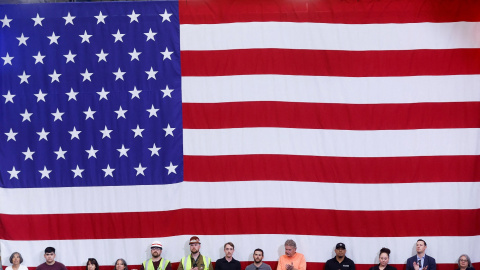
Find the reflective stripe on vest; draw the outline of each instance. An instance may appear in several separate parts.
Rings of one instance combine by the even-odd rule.
[[[183,257],[181,260],[183,267],[184,265],[184,270],[190,270],[192,268],[191,261],[191,255],[190,255],[187,257]],[[202,256],[203,256],[203,258],[205,266],[204,270],[208,270],[209,268],[210,262],[211,262],[210,258],[207,257],[203,255],[199,255]],[[187,264],[185,264],[185,259],[187,258]]]
[[[145,261],[143,262],[144,270],[165,270],[166,266],[170,263],[170,261],[163,258],[162,258],[158,269],[154,269],[152,258],[147,261]],[[146,267],[146,264],[148,261],[148,265]]]

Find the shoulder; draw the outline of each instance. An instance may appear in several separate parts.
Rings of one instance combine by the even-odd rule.
[[[305,258],[305,257],[302,253],[298,253],[298,251],[296,254],[298,258],[306,259]]]
[[[333,258],[332,258],[326,261],[326,263],[332,263],[334,261],[335,257]]]
[[[386,270],[397,270],[396,267],[392,266],[388,264],[387,263]]]
[[[28,267],[24,265],[21,264],[19,268],[19,270],[28,270]]]
[[[351,259],[345,256],[345,259],[344,260],[350,264],[354,264],[354,261]]]
[[[436,260],[432,257],[428,255],[425,255],[425,258],[429,258],[427,259],[434,261]]]
[[[411,261],[416,261],[416,255],[415,255],[411,257],[410,256],[407,260],[407,263]]]
[[[378,265],[374,265],[376,266],[372,266],[371,268],[368,269],[370,270],[374,270],[378,269]]]

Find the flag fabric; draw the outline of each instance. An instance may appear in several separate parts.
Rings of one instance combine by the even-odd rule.
[[[480,259],[479,139],[480,107],[480,3],[469,1],[205,1],[194,1],[82,3],[0,6],[1,106],[1,149],[0,230],[2,265],[9,265],[8,258],[13,251],[21,252],[28,267],[42,263],[44,247],[57,247],[57,259],[71,268],[82,268],[88,257],[95,257],[102,266],[112,266],[117,258],[124,257],[133,269],[149,256],[149,244],[158,238],[164,243],[163,257],[176,262],[189,252],[187,241],[191,235],[198,235],[202,242],[201,252],[214,259],[223,257],[223,244],[228,241],[236,243],[234,257],[245,265],[251,262],[254,248],[264,248],[266,260],[274,266],[288,237],[295,240],[310,269],[322,269],[324,262],[333,256],[336,242],[346,243],[347,255],[362,270],[378,264],[378,252],[383,246],[391,249],[390,263],[401,269],[407,258],[413,255],[416,239],[426,239],[428,254],[436,258],[440,270],[454,269],[457,258],[466,252],[478,268]]]

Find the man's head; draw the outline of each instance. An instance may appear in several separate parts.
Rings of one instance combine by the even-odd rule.
[[[259,248],[255,249],[255,250],[253,254],[253,258],[255,263],[259,263],[262,262],[264,255],[264,253],[262,249]]]
[[[339,259],[343,259],[345,257],[346,249],[345,244],[343,243],[337,243],[335,250],[336,257]]]
[[[285,255],[288,255],[286,256],[291,257],[295,255],[297,247],[295,241],[291,239],[288,239],[285,243]]]
[[[197,254],[199,251],[201,247],[201,243],[199,238],[196,236],[192,236],[190,239],[189,244],[191,253],[193,254]]]
[[[47,264],[50,265],[54,264],[55,262],[55,248],[51,247],[47,247],[45,250],[44,258],[45,258]]]
[[[424,254],[427,247],[427,246],[426,242],[422,239],[418,239],[416,243],[416,250],[417,254]]]
[[[156,259],[160,258],[162,253],[163,247],[162,243],[159,241],[154,241],[151,245],[151,252],[152,258]]]
[[[234,244],[232,242],[228,242],[224,244],[224,246],[225,258],[229,259],[233,257],[234,249]]]

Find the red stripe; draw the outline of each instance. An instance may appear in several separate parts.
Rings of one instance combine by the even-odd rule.
[[[480,49],[417,50],[393,51],[339,51],[317,50],[273,49],[245,49],[241,50],[203,51],[181,51],[182,76],[214,76],[260,74],[310,75],[315,76],[337,76],[360,77],[435,75],[480,74]]]
[[[345,157],[323,157],[280,155],[241,155],[239,156],[184,156],[184,181],[214,182],[260,180],[278,180],[316,182],[347,183],[406,183],[429,182],[480,182],[480,156],[440,156],[406,157],[359,158]],[[291,168],[302,168],[297,170]]]
[[[246,0],[238,1],[210,0],[204,1],[179,0],[180,20],[181,24],[206,24],[240,22],[261,21],[313,22],[358,24],[363,23],[397,23],[430,22],[473,21],[480,21],[480,3],[476,1],[455,0],[451,1],[343,1],[333,0],[311,1],[307,0],[285,1]]]
[[[333,104],[311,103],[275,102],[231,102],[229,103],[213,103],[209,104],[187,103],[183,105],[184,128],[191,129],[210,129],[256,127],[276,127],[318,129],[365,130],[429,129],[440,128],[480,128],[480,102],[434,103],[394,104]]]
[[[178,235],[190,235],[195,234],[206,235],[255,234],[285,234],[318,235],[353,237],[398,237],[422,235],[427,236],[472,236],[480,234],[480,209],[470,210],[423,210],[401,211],[353,211],[273,208],[255,208],[251,209],[185,209],[162,212],[75,214],[39,215],[0,215],[0,222],[2,226],[0,233],[6,240],[41,240],[142,238],[163,237]],[[195,215],[201,215],[205,220],[193,228],[188,221]],[[151,231],[151,224],[162,224],[162,231]],[[418,226],[418,220],[428,220],[431,225],[427,226]],[[62,228],[74,228],[82,223],[82,230],[62,230]],[[362,224],[362,226],[351,226],[351,224]],[[292,217],[285,221],[284,216]],[[281,226],[277,221],[282,220]]]

